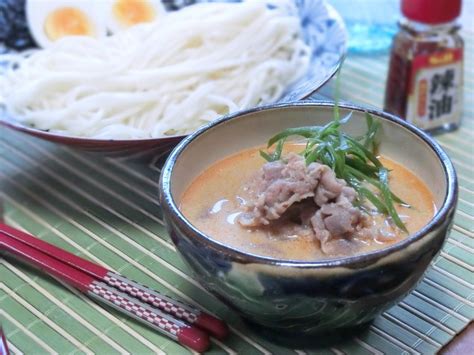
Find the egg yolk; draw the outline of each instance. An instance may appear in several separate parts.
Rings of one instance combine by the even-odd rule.
[[[113,6],[113,13],[115,17],[123,26],[128,27],[137,24],[145,22],[152,22],[155,18],[155,11],[152,5],[148,1],[144,0],[117,0]]]
[[[45,33],[50,40],[54,41],[62,37],[70,35],[77,35],[94,36],[94,29],[86,14],[82,11],[78,9],[69,7],[63,7],[55,10],[48,15],[45,21]]]

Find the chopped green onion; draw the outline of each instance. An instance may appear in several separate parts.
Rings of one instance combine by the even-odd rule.
[[[291,136],[299,136],[306,139],[305,149],[300,153],[305,159],[307,165],[316,161],[329,166],[334,170],[337,177],[344,180],[357,191],[360,200],[369,200],[379,212],[391,217],[395,225],[406,233],[406,227],[399,217],[393,203],[396,203],[410,207],[390,190],[388,182],[388,171],[382,164],[375,154],[377,133],[380,127],[380,122],[372,117],[369,113],[365,113],[367,128],[367,132],[362,136],[355,138],[350,136],[342,131],[341,127],[351,119],[352,112],[341,119],[337,103],[335,104],[333,120],[323,126],[310,126],[286,129],[270,139],[268,143],[268,148],[276,144],[276,148],[272,154],[260,150],[261,156],[268,161],[275,161],[280,159],[285,140]],[[378,192],[372,192],[366,185],[371,184]]]
[[[366,188],[362,187],[361,186],[358,190],[359,195],[360,194],[372,203],[376,208],[378,212],[384,214],[388,214],[388,211],[386,206],[385,205],[373,192]]]
[[[260,150],[260,156],[266,160],[266,161],[270,162],[272,161],[272,157],[269,154],[262,150]]]
[[[319,132],[322,128],[317,126],[313,126],[311,127],[307,127],[291,128],[284,131],[276,135],[270,139],[268,143],[268,147],[270,147],[279,140],[284,139],[290,136],[301,136],[305,138],[309,138],[313,137],[314,134]]]
[[[285,140],[286,139],[282,139],[278,141],[278,142],[274,152],[270,154],[267,153],[261,150],[260,151],[260,155],[266,160],[270,162],[277,161],[281,159],[281,156]]]
[[[386,168],[381,168],[379,172],[379,177],[381,185],[381,192],[386,206],[389,214],[396,225],[405,232],[408,233],[406,227],[400,218],[393,204],[392,194],[389,189],[388,180],[388,172]]]
[[[365,148],[375,150],[376,146],[375,138],[377,133],[380,126],[380,125],[379,121],[373,119],[372,115],[366,112],[365,114],[368,130],[365,136],[364,146]]]

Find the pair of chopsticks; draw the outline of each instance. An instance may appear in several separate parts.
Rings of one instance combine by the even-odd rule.
[[[14,255],[69,284],[97,301],[108,305],[144,323],[176,341],[197,351],[204,352],[210,345],[209,335],[219,339],[224,338],[228,332],[228,326],[221,320],[196,308],[161,294],[147,287],[130,280],[101,266],[79,257],[44,241],[4,224],[0,222],[0,251],[5,251]]]

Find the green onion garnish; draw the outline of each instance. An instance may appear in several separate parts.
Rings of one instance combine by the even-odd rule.
[[[393,203],[403,204],[410,207],[390,190],[388,182],[388,170],[382,165],[375,152],[377,148],[376,136],[381,123],[370,114],[366,112],[367,131],[364,135],[357,137],[352,137],[343,132],[340,128],[350,120],[352,113],[341,119],[339,115],[339,109],[334,108],[334,120],[323,126],[314,126],[290,128],[277,134],[268,141],[268,149],[276,144],[275,150],[271,153],[260,151],[261,156],[268,161],[275,161],[281,159],[282,150],[285,140],[291,136],[299,136],[306,139],[306,146],[300,154],[305,158],[306,165],[316,161],[329,166],[334,170],[337,177],[346,181],[348,185],[354,188],[358,194],[358,205],[362,204],[365,199],[371,202],[378,212],[390,216],[396,226],[406,233],[406,227],[400,218]],[[374,192],[369,186],[373,188]]]

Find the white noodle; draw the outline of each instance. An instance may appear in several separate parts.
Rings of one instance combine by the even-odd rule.
[[[230,112],[276,101],[288,86],[307,72],[309,61],[309,49],[301,38],[299,21],[292,0],[248,0],[241,3],[203,3],[187,7],[179,11],[166,14],[155,23],[140,25],[110,37],[100,39],[73,37],[62,39],[49,49],[32,51],[20,58],[11,55],[0,57],[0,61],[10,65],[0,79],[0,101],[12,117],[25,124],[71,136],[124,139],[159,137],[166,135],[188,133],[205,123]]]

